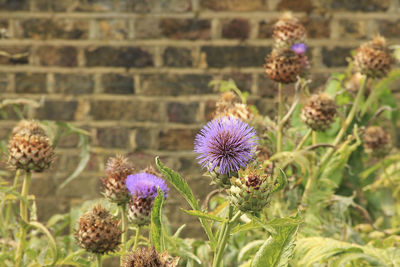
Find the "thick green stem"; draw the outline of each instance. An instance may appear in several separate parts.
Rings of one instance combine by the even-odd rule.
[[[213,267],[220,267],[223,257],[226,245],[229,238],[232,225],[231,218],[232,220],[233,211],[233,207],[229,205],[229,208],[227,216],[226,221],[223,225],[218,240],[218,244],[215,256],[214,257],[213,263]]]
[[[312,131],[312,145],[316,145],[317,143],[317,132],[316,131]]]
[[[334,141],[332,144],[333,146],[337,146],[340,142],[344,136],[349,126],[353,120],[359,108],[360,103],[362,98],[364,94],[368,79],[368,76],[366,76],[359,90],[355,100],[351,109],[346,119]],[[332,155],[335,149],[329,148],[321,160],[319,164],[321,168],[329,159]]]
[[[128,232],[127,223],[126,204],[123,204],[119,206],[119,208],[121,215],[121,223],[122,221],[121,230],[122,232],[121,239],[123,253],[127,251],[127,238]]]
[[[300,142],[297,146],[295,150],[300,150],[303,146],[307,140],[310,136],[313,131],[311,130],[313,129],[309,129],[306,134],[305,134]]]
[[[135,251],[138,247],[139,243],[140,231],[141,230],[140,226],[137,226],[135,237],[133,249],[131,250]]]
[[[26,202],[29,191],[30,184],[31,180],[31,172],[26,172],[26,174],[23,183],[21,192],[20,209],[20,215],[23,222],[21,224],[19,238],[17,248],[16,257],[16,261],[15,265],[16,267],[20,267],[22,262],[23,254],[23,242],[25,241],[26,235],[26,229],[25,224],[29,222],[28,213],[28,207]]]
[[[283,124],[281,123],[283,116],[283,107],[284,103],[283,102],[282,89],[282,85],[280,82],[278,85],[278,114],[277,127],[278,125],[277,134],[277,153],[281,152],[282,150],[282,138]]]
[[[102,255],[100,254],[96,254],[96,257],[97,267],[102,267]]]

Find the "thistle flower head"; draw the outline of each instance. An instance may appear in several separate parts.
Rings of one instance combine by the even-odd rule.
[[[297,43],[293,45],[292,44],[291,48],[295,53],[299,55],[300,54],[304,54],[306,52],[307,48],[306,44],[302,43]]]
[[[230,174],[237,171],[242,167],[246,167],[249,162],[254,158],[256,150],[258,138],[254,129],[246,123],[234,117],[224,117],[215,119],[207,124],[196,137],[194,151],[200,155],[198,156],[199,162],[203,167],[207,167],[209,171],[213,171],[217,166],[219,174]]]
[[[163,179],[156,176],[152,174],[144,172],[141,172],[136,174],[128,176],[126,180],[126,186],[133,198],[140,198],[145,199],[149,198],[154,199],[157,195],[157,188],[160,188],[164,194],[164,197],[167,197],[168,187],[166,183]]]

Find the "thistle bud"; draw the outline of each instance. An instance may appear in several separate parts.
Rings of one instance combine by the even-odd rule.
[[[79,223],[79,227],[75,234],[76,239],[79,246],[90,252],[98,254],[102,254],[115,251],[120,243],[121,231],[118,225],[118,220],[114,220],[109,212],[105,209],[99,204],[90,211],[84,214],[80,219]]]
[[[366,152],[367,153],[374,157],[383,157],[390,153],[391,147],[391,138],[390,134],[385,131],[382,127],[376,126],[371,126],[366,129],[365,135],[364,133],[363,138],[363,140],[364,148]]]
[[[324,131],[330,127],[334,120],[337,110],[336,104],[335,104],[334,100],[330,98],[327,94],[322,93],[320,94],[312,95],[309,99],[305,106],[301,109],[301,118],[306,125],[315,131]]]
[[[273,188],[273,170],[271,173],[271,168],[274,169],[273,163],[270,163],[271,166],[266,168],[259,168],[254,164],[249,165],[245,170],[239,170],[237,179],[236,177],[231,178],[231,187],[227,190],[230,202],[243,212],[250,212],[257,213],[270,203],[270,198]]]
[[[32,171],[41,172],[48,168],[54,159],[54,153],[50,139],[46,135],[44,130],[34,121],[29,121],[23,120],[14,128],[8,144],[8,148],[9,156],[8,161],[9,165],[17,169],[21,169],[27,172]]]
[[[106,166],[106,177],[102,179],[102,182],[105,190],[104,194],[107,199],[119,205],[129,202],[130,199],[130,195],[126,187],[125,182],[128,175],[133,173],[134,170],[127,158],[121,155],[118,155],[109,159]]]
[[[358,48],[354,60],[358,71],[372,78],[382,78],[386,76],[390,72],[392,63],[392,57],[389,51],[386,46],[386,42],[384,38],[380,36],[376,36],[373,40],[362,45]]]
[[[131,199],[129,203],[128,217],[132,223],[140,226],[142,225],[146,225],[150,223],[151,213],[153,207],[154,201],[158,193],[157,188],[159,188],[164,193],[164,197],[167,197],[168,188],[164,180],[152,174],[143,172],[132,175],[129,175],[126,180],[126,186],[128,189],[131,196]]]
[[[296,82],[298,76],[303,76],[307,68],[309,68],[309,63],[307,57],[303,54],[297,54],[294,50],[290,49],[274,49],[271,53],[265,60],[266,64],[264,66],[265,72],[269,78],[277,82],[287,84]]]
[[[236,95],[231,92],[225,92],[221,97],[221,98],[216,104],[216,110],[214,116],[214,118],[220,118],[225,116],[237,118],[247,122],[251,120],[253,116],[248,106],[242,103],[238,103]]]
[[[307,35],[306,30],[303,26],[299,21],[299,20],[292,16],[291,13],[287,13],[282,16],[274,26],[273,31],[273,37],[276,47],[290,47],[297,43],[303,43],[305,40]]]
[[[176,267],[179,261],[179,257],[173,258],[169,256],[167,250],[160,254],[156,251],[154,247],[149,247],[147,248],[140,248],[132,253],[124,257],[121,267]]]

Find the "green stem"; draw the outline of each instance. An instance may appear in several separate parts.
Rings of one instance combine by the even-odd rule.
[[[278,83],[278,118],[277,123],[278,127],[277,132],[277,153],[278,153],[282,151],[282,136],[283,124],[281,123],[283,115],[283,103],[282,88],[282,84],[280,83]]]
[[[229,238],[232,224],[231,221],[233,213],[233,208],[230,204],[227,216],[226,221],[223,225],[220,233],[221,233],[218,239],[218,245],[215,256],[214,255],[213,267],[220,267],[223,257],[226,245]],[[236,214],[235,217],[237,217]]]
[[[139,243],[140,231],[141,229],[139,225],[138,224],[136,231],[135,237],[134,244],[132,251],[136,251],[136,250],[138,247]]]
[[[102,255],[100,254],[96,254],[96,257],[97,267],[102,267]]]
[[[127,251],[127,233],[128,235],[127,223],[126,204],[123,204],[119,206],[119,208],[121,215],[121,221],[122,223],[121,228],[122,232],[121,239],[123,253]]]
[[[311,130],[313,129],[309,129],[306,134],[305,134],[300,142],[297,146],[295,150],[300,150],[303,146],[307,140],[310,136],[313,131]]]
[[[316,131],[312,131],[312,145],[316,145],[317,143],[317,132]]]
[[[24,224],[28,223],[29,221],[28,214],[28,210],[27,203],[26,203],[30,185],[31,179],[31,172],[26,172],[26,174],[23,183],[21,192],[20,209],[20,215],[23,222],[21,224],[19,238],[17,247],[16,258],[16,267],[20,267],[22,262],[23,254],[23,243],[25,239],[26,235],[26,228]]]
[[[340,142],[345,134],[349,126],[353,120],[359,108],[360,103],[362,98],[364,94],[368,79],[368,76],[366,76],[357,95],[352,107],[344,123],[344,124],[340,130],[333,143],[332,144],[333,146],[337,146]],[[329,148],[325,154],[322,158],[319,164],[321,168],[329,159],[332,155],[335,149]]]

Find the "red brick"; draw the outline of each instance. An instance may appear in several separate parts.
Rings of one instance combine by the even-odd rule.
[[[177,19],[167,18],[160,20],[159,24],[162,34],[166,37],[173,39],[188,39],[192,40],[197,39],[210,39],[210,33],[211,25],[210,21],[206,20],[188,19]]]
[[[38,48],[36,56],[38,60],[39,65],[46,66],[55,66],[72,67],[77,66],[77,50],[75,47],[67,46],[63,47],[47,46],[42,46]]]
[[[235,19],[230,21],[229,21],[223,25],[222,33],[222,37],[224,38],[231,39],[246,39],[249,37],[250,31],[250,24],[248,20],[244,19]]]
[[[241,0],[203,0],[199,3],[203,9],[210,9],[216,11],[259,11],[266,10],[267,8],[263,0],[249,0],[245,1]]]
[[[90,48],[85,51],[87,66],[91,67],[96,66],[113,66],[130,68],[131,67],[149,67],[153,66],[153,57],[151,53],[144,49],[137,47],[98,47],[96,48]]]
[[[115,19],[111,20],[101,20],[97,21],[99,28],[99,39],[112,40],[124,40],[128,39],[129,29],[129,21],[127,20],[118,20]]]
[[[160,132],[158,142],[159,140],[159,147],[157,147],[161,150],[193,150],[193,144],[196,133],[197,134],[198,130],[186,129],[169,129],[171,130],[167,130]]]

